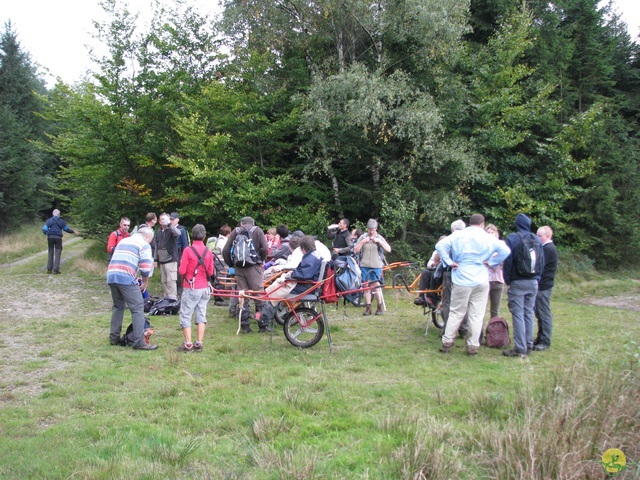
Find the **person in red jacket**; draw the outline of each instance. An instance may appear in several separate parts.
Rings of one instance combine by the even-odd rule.
[[[206,322],[207,305],[211,297],[211,292],[209,280],[214,274],[214,265],[213,254],[205,245],[206,231],[204,226],[196,223],[191,232],[192,246],[184,249],[179,266],[179,271],[183,284],[183,292],[181,297],[180,318],[180,325],[183,331],[184,343],[175,351],[184,352],[202,351]],[[191,331],[191,321],[194,311],[197,331],[197,341],[192,344]]]
[[[130,226],[130,219],[126,217],[122,217],[120,221],[120,225],[118,230],[112,232],[109,236],[106,248],[107,253],[110,261],[116,247],[121,240],[130,236],[129,230]]]

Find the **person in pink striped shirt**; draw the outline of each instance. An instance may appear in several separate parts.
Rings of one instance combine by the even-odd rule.
[[[127,304],[131,312],[133,328],[133,348],[141,350],[157,350],[157,345],[147,344],[144,339],[144,303],[142,293],[147,287],[148,281],[153,271],[153,258],[150,243],[155,235],[151,228],[145,227],[139,229],[135,234],[119,242],[115,249],[107,271],[107,282],[110,288],[113,302],[110,335],[110,345],[122,345],[121,334],[124,312]],[[142,281],[138,284],[137,275],[139,271]]]

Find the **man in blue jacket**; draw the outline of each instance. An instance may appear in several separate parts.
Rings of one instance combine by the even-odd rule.
[[[531,219],[526,215],[521,213],[516,216],[514,224],[516,232],[508,235],[505,242],[512,252],[504,262],[503,269],[505,282],[508,286],[508,308],[512,315],[514,348],[510,350],[503,351],[503,355],[510,357],[518,357],[523,358],[532,351],[533,346],[534,320],[534,309],[540,275],[530,276],[525,276],[518,272],[518,266],[521,254],[520,247],[523,241],[523,236],[532,236],[542,249],[542,244],[537,236],[531,232]],[[544,257],[542,256],[542,267],[544,264]]]
[[[75,230],[70,228],[65,221],[60,218],[60,212],[58,209],[54,209],[52,213],[52,217],[46,222],[42,229],[43,234],[47,235],[48,241],[48,252],[47,273],[60,274],[60,265],[62,246],[63,231],[77,235],[79,233]]]

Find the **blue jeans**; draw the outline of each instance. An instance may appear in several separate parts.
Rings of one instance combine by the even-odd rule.
[[[536,343],[550,346],[551,342],[552,326],[553,326],[552,317],[550,306],[550,302],[552,293],[552,288],[542,291],[538,291],[535,304],[535,314],[538,321],[538,332],[536,340]]]
[[[144,337],[144,302],[139,285],[135,284],[126,285],[116,284],[109,284],[113,302],[110,335],[110,341],[117,342],[120,338],[125,307],[128,305],[131,312],[132,318],[134,341],[134,346],[142,346],[145,344]]]
[[[534,309],[536,298],[538,283],[536,279],[522,279],[520,280],[514,280],[508,288],[508,307],[512,316],[514,347],[517,352],[522,354],[526,354],[528,348],[532,348],[533,344],[534,316]]]

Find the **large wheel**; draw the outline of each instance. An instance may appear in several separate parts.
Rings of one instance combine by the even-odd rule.
[[[292,345],[303,348],[309,348],[319,342],[323,335],[325,327],[324,322],[324,318],[313,309],[303,307],[296,310],[296,315],[304,320],[302,321],[310,322],[317,317],[317,319],[306,327],[303,327],[299,324],[297,316],[290,312],[285,318],[284,325],[284,332],[287,339]]]
[[[442,314],[442,302],[438,301],[436,308],[431,311],[432,321],[435,326],[440,329],[443,329],[445,325],[444,320]]]
[[[290,312],[287,306],[284,302],[280,302],[275,313],[274,317],[276,321],[279,325],[284,325],[286,316],[290,313]]]

